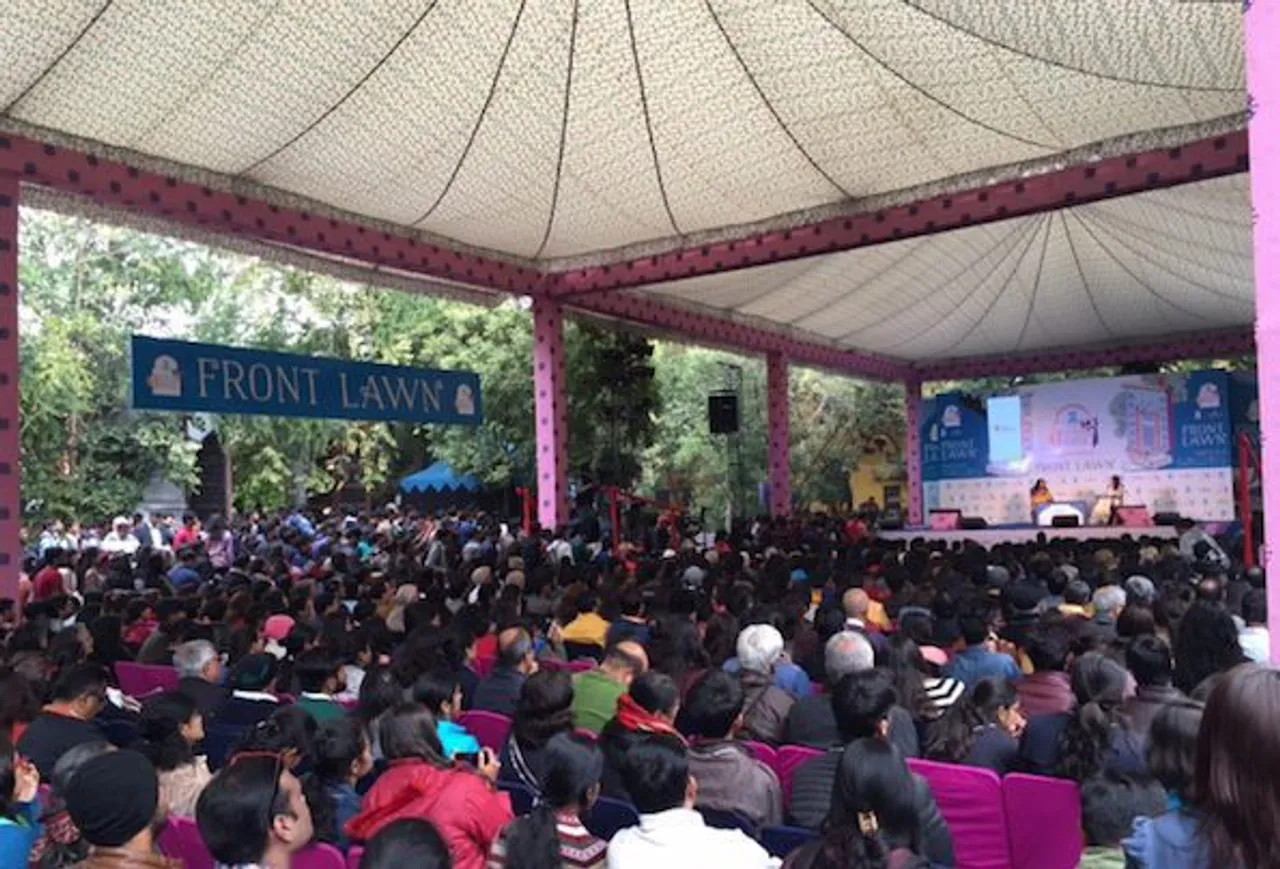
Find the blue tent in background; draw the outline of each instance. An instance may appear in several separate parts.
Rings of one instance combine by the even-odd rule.
[[[407,476],[400,481],[399,487],[402,491],[410,493],[421,492],[448,492],[455,491],[477,492],[482,488],[481,482],[472,475],[458,475],[449,464],[443,461],[438,461],[426,468]]]

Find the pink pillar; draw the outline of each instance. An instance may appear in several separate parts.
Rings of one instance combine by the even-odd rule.
[[[539,299],[533,303],[534,343],[533,348],[537,461],[538,522],[544,529],[554,529],[567,524],[569,519],[568,482],[568,417],[562,308],[559,304]]]
[[[790,514],[792,497],[791,488],[789,439],[790,417],[789,392],[789,364],[787,358],[780,353],[768,353],[767,360],[768,427],[770,482],[770,509],[773,516],[786,516]]]
[[[921,419],[922,400],[921,381],[915,377],[905,382],[906,433],[905,446],[905,456],[908,497],[907,521],[912,525],[922,525],[924,521],[924,508],[922,462]]]
[[[1254,218],[1254,253],[1256,309],[1256,342],[1262,447],[1263,500],[1266,546],[1267,591],[1272,663],[1280,662],[1280,468],[1280,152],[1280,31],[1280,3],[1255,1],[1247,6],[1244,21],[1246,45],[1246,71],[1252,117],[1249,124],[1250,177]]]
[[[22,560],[20,536],[21,514],[21,489],[18,316],[18,232],[19,182],[17,176],[0,171],[0,596],[16,599]]]

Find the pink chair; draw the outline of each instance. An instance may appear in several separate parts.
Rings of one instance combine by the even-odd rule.
[[[1014,869],[1073,869],[1078,865],[1083,849],[1081,806],[1079,787],[1072,781],[1024,774],[1011,774],[1003,778],[1002,791]]]
[[[570,673],[577,673],[584,672],[595,669],[598,665],[596,661],[589,659],[580,659],[569,662],[568,669]]]
[[[968,869],[1012,869],[1013,864],[1000,777],[990,770],[916,759],[907,759],[910,769],[927,780],[938,806],[952,833],[957,864]]]
[[[790,805],[793,779],[796,770],[806,762],[823,754],[821,750],[808,747],[792,745],[785,745],[780,747],[775,756],[774,769],[780,781],[784,805]]]
[[[363,855],[363,848],[359,846],[352,846],[347,855],[347,869],[360,869],[360,865]]]
[[[159,837],[159,848],[163,854],[181,862],[185,869],[214,869],[214,861],[201,837],[198,827],[194,821],[171,815]]]
[[[550,672],[571,672],[570,665],[566,662],[550,658],[548,659],[539,659],[538,664],[540,669],[546,670]]]
[[[347,869],[348,863],[342,852],[332,845],[324,843],[317,843],[311,845],[294,855],[291,869]]]
[[[481,678],[489,676],[494,670],[496,666],[496,657],[492,656],[486,656],[482,657],[477,657],[471,666],[472,670]]]
[[[776,770],[778,753],[773,747],[761,742],[747,740],[742,743],[750,752],[754,758],[772,769]]]
[[[136,698],[141,697],[157,689],[164,691],[174,691],[178,689],[179,677],[177,672],[173,667],[146,665],[121,661],[115,663],[114,669],[120,688],[124,693]]]
[[[500,753],[505,745],[512,726],[511,720],[503,715],[485,711],[468,711],[459,716],[458,723],[474,736],[481,745]]]

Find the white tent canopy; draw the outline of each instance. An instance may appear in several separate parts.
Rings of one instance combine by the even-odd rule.
[[[792,225],[875,203],[901,202],[1093,158],[1179,144],[1244,125],[1245,102],[1240,4],[1173,0],[1040,0],[1011,7],[1000,0],[290,0],[15,0],[0,19],[0,125],[19,132],[103,146],[135,162],[279,201],[306,201],[552,271]],[[647,287],[634,291],[854,349],[915,361],[1107,342],[1252,322],[1248,185],[1237,176],[862,249]]]

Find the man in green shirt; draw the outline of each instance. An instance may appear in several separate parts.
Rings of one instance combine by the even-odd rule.
[[[579,674],[575,679],[572,711],[574,727],[599,734],[606,723],[615,716],[618,698],[627,692],[633,679],[648,669],[648,658],[643,646],[631,640],[625,640],[607,648],[602,663],[596,669]]]

